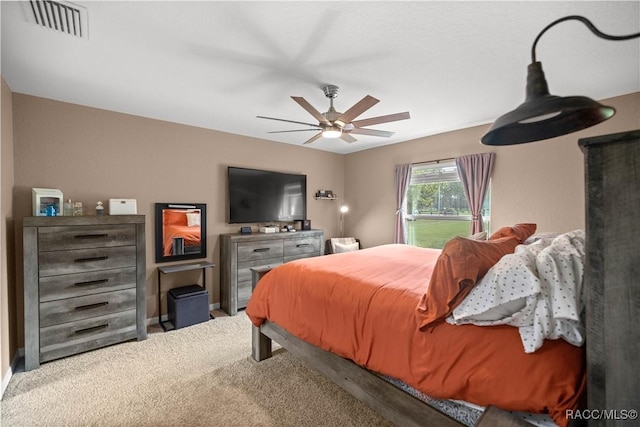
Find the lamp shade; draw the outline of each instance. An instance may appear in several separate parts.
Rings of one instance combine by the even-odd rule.
[[[578,131],[593,126],[610,118],[615,114],[615,109],[601,104],[589,98],[581,96],[561,97],[550,95],[542,67],[540,62],[534,62],[528,66],[526,94],[525,102],[520,105],[514,110],[503,115],[496,120],[488,131],[481,139],[482,144],[495,146],[518,144],[547,139]]]

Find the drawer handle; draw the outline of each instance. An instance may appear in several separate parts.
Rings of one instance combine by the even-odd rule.
[[[85,305],[75,307],[75,310],[79,310],[78,311],[91,309],[101,307],[109,304],[108,300],[104,302],[97,303]]]
[[[84,262],[99,261],[106,260],[110,257],[106,256],[99,256],[95,257],[92,257],[75,259],[74,261],[77,262]]]
[[[89,239],[100,238],[104,238],[108,237],[108,234],[104,233],[102,234],[89,234],[75,235],[74,238],[81,239]]]
[[[311,246],[311,244],[307,243],[303,243],[305,244],[298,244],[295,246],[299,248]]]
[[[80,287],[84,286],[88,286],[97,284],[106,283],[110,280],[108,279],[101,279],[97,280],[81,282],[78,282],[74,283],[74,286],[78,286]]]
[[[74,331],[75,334],[84,334],[94,332],[103,329],[107,328],[109,325],[108,323],[96,326],[78,330]]]
[[[252,251],[256,252],[266,252],[270,250],[270,248],[268,247],[264,248],[257,248]]]

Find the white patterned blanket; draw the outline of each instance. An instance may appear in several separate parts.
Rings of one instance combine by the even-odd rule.
[[[544,339],[563,339],[574,345],[579,346],[583,344],[585,333],[581,315],[584,309],[583,292],[584,259],[585,253],[585,234],[583,230],[576,230],[551,238],[542,239],[528,245],[519,245],[513,254],[506,255],[489,270],[447,320],[450,324],[464,324],[469,323],[481,326],[505,324],[518,327],[524,348],[526,353],[532,353],[541,347]]]

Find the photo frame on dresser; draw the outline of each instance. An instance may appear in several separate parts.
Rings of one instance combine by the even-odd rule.
[[[206,204],[200,203],[155,203],[155,237],[156,263],[203,258],[207,257],[206,232]]]

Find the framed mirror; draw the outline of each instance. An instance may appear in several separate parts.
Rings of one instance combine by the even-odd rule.
[[[202,258],[206,258],[206,204],[174,203],[155,203],[155,225],[156,231],[155,235],[156,257],[156,263]]]

